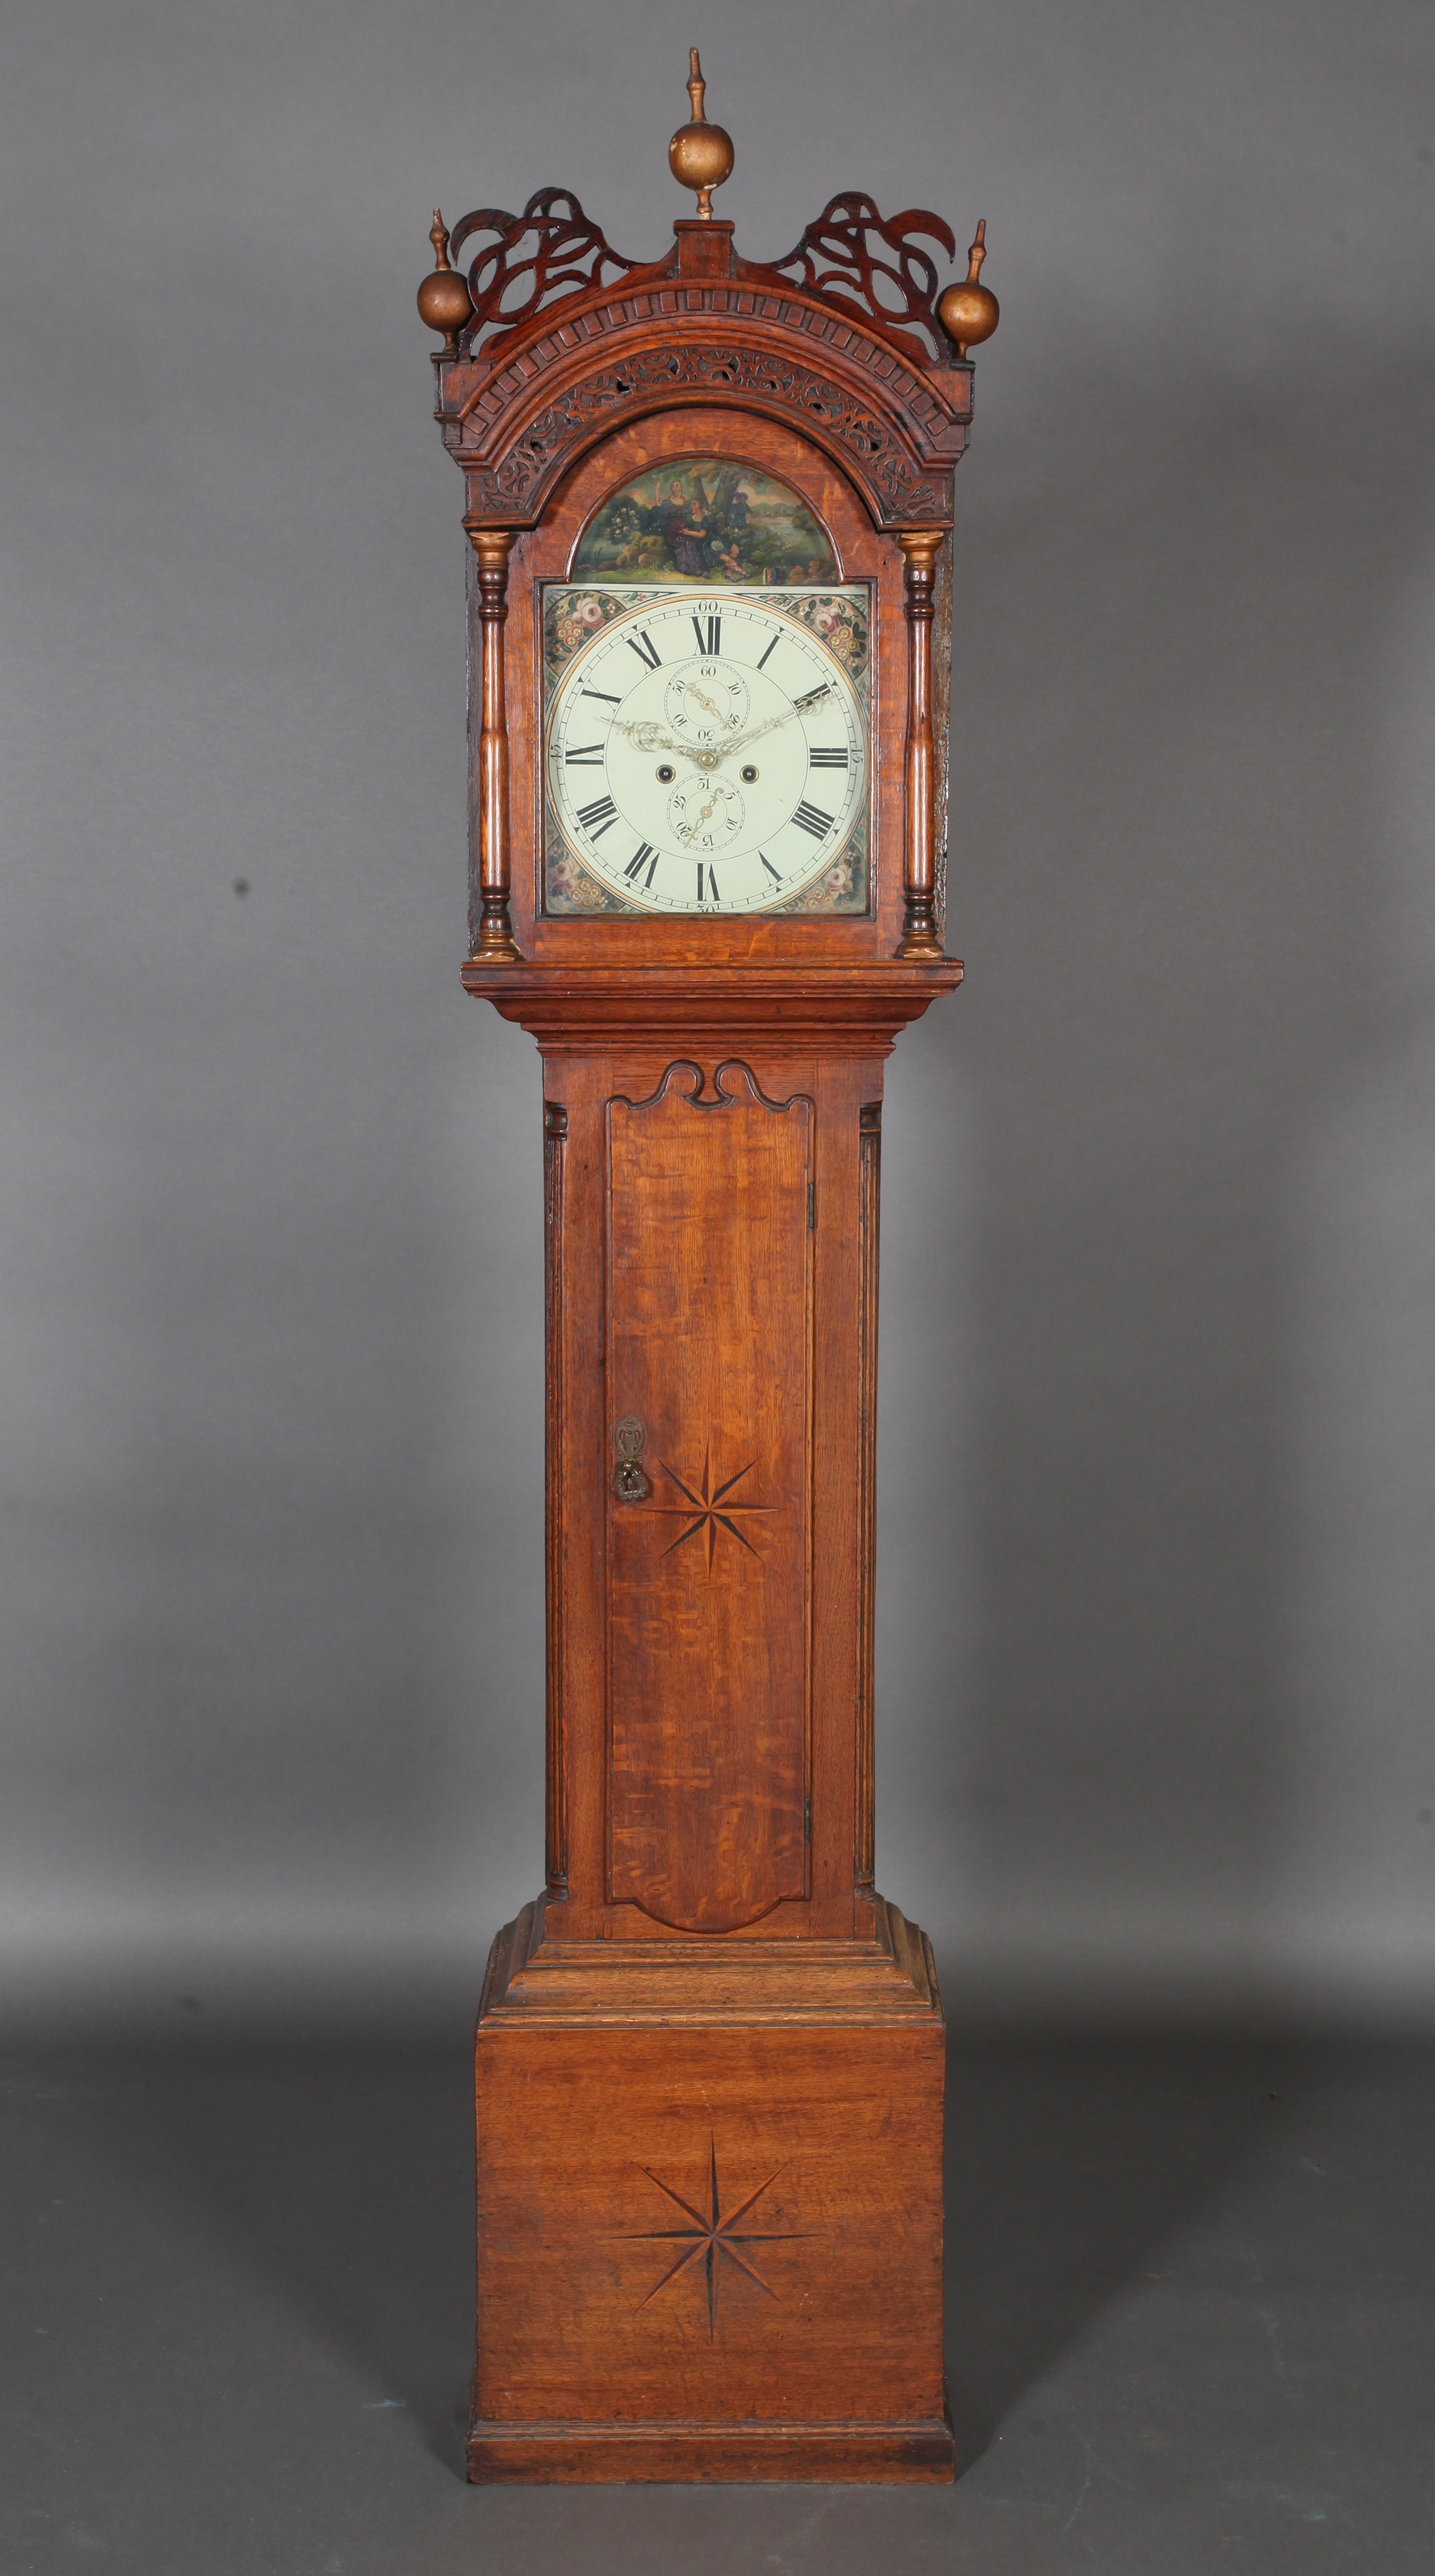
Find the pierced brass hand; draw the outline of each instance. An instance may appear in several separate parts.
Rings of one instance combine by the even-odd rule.
[[[679,830],[678,838],[688,844],[710,817],[720,802],[735,792],[718,783],[693,823],[685,830]]]
[[[729,743],[722,745],[721,757],[726,758],[730,754],[746,747],[769,732],[786,724],[798,710],[792,708],[782,715],[771,718]]]
[[[830,694],[830,684],[825,683],[788,707],[784,712],[720,745],[699,747],[681,742],[660,732],[654,720],[610,720],[610,728],[629,736],[639,751],[663,750],[680,754],[707,771],[733,754],[804,713],[819,699]],[[679,680],[678,685],[689,690],[711,713],[720,713],[691,682]]]
[[[707,695],[690,680],[679,678],[676,685],[692,696],[714,718],[731,726],[734,720],[726,716]]]
[[[653,720],[630,720],[612,719],[609,730],[616,730],[630,737],[636,749],[643,752],[662,750],[685,754],[689,759],[696,756],[691,747],[680,743],[661,733]]]
[[[724,758],[760,738],[767,733],[786,724],[799,714],[805,714],[818,699],[830,694],[830,684],[824,683],[821,687],[807,694],[804,698],[794,702],[783,714],[771,718],[729,743],[723,744],[720,756]]]

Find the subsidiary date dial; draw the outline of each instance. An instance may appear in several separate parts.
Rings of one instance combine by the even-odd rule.
[[[757,912],[801,894],[832,864],[866,805],[867,731],[861,703],[840,661],[802,620],[773,608],[766,593],[729,590],[717,597],[651,598],[609,619],[567,669],[555,693],[547,723],[546,762],[552,810],[567,845],[587,870],[638,910],[699,915]]]

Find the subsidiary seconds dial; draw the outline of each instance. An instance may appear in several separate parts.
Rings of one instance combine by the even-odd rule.
[[[546,754],[551,810],[564,840],[582,866],[637,910],[698,915],[757,912],[802,893],[832,864],[864,809],[867,792],[867,732],[861,703],[841,663],[804,621],[771,605],[771,593],[730,589],[710,598],[690,590],[623,609],[599,628],[562,676],[548,716]]]

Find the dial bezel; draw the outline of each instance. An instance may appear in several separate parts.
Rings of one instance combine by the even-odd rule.
[[[672,921],[706,922],[723,913],[727,919],[871,918],[872,795],[871,730],[868,715],[872,605],[870,583],[833,581],[774,588],[753,584],[728,584],[710,593],[692,582],[644,583],[584,578],[544,585],[539,610],[545,640],[550,636],[550,614],[572,599],[588,596],[611,603],[609,616],[588,642],[578,646],[556,679],[548,683],[543,726],[543,915],[549,920],[630,918],[635,915]],[[726,866],[718,879],[715,853],[700,864],[694,889],[686,856],[670,847],[655,818],[637,823],[626,806],[613,807],[623,787],[609,769],[612,717],[601,758],[583,764],[609,790],[593,801],[608,810],[594,833],[585,832],[582,809],[567,813],[557,754],[585,680],[634,629],[650,648],[660,620],[679,619],[679,641],[686,642],[682,621],[691,616],[700,632],[705,618],[728,615],[728,642],[746,620],[759,620],[787,634],[806,663],[837,692],[846,743],[856,750],[842,802],[815,858],[804,868],[795,845],[787,844],[798,864],[782,872],[761,849],[743,850],[731,864],[739,870],[736,885],[752,884],[754,855],[775,881],[760,901],[739,903]],[[802,612],[804,604],[839,598],[860,609],[869,644],[855,676]],[[601,844],[616,821],[637,832],[653,863],[631,892],[609,870]],[[593,889],[598,900],[565,904],[551,901],[550,864],[566,858]],[[819,892],[845,864],[861,875],[860,898],[846,903]],[[629,771],[629,802],[657,804],[619,745],[618,771]],[[786,702],[806,737],[800,704],[783,683],[770,683],[765,696]],[[796,811],[785,813],[760,835],[776,849],[782,834],[798,819]],[[669,803],[686,782],[681,763],[662,760],[655,767],[655,780],[674,767]],[[665,662],[675,676],[700,658],[696,650]],[[646,687],[637,675],[622,702],[628,706]],[[740,677],[750,666],[733,654],[730,666]],[[726,782],[740,803],[739,773]],[[794,794],[794,806],[813,803]],[[769,718],[770,727],[789,720]]]

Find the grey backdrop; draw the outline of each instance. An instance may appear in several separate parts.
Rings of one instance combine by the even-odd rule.
[[[987,226],[1003,328],[978,363],[976,439],[959,476],[952,938],[971,980],[898,1047],[887,1099],[881,1356],[880,1882],[932,1929],[956,2008],[1422,2010],[1435,1997],[1431,1553],[1435,1476],[1435,886],[1433,882],[1435,17],[1412,5],[757,5],[677,16],[657,5],[28,0],[6,37],[3,1123],[3,1931],[11,2003],[205,2008],[475,1991],[488,1937],[541,1879],[540,1080],[532,1042],[462,997],[464,719],[461,488],[430,421],[429,341],[412,309],[430,218],[568,183],[629,255],[656,255],[681,205],[664,163],[694,36],[738,162],[722,204],[748,254],[777,256],[840,186]]]

